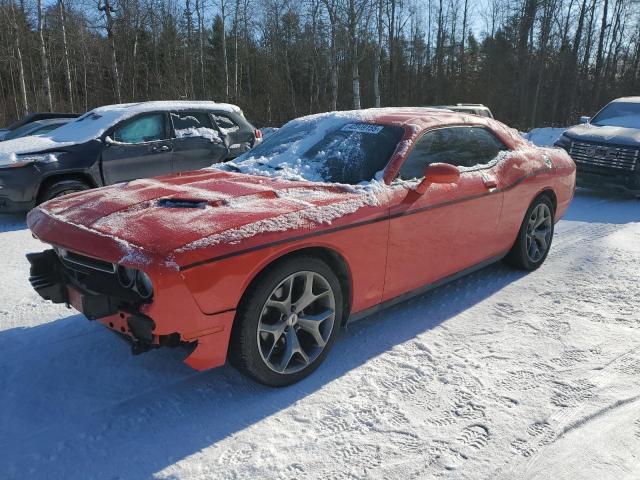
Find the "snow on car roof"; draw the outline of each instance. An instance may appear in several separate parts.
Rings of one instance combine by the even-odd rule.
[[[612,100],[611,104],[612,103],[614,102],[629,103],[640,103],[640,96],[630,96],[628,97],[622,97]]]
[[[142,113],[167,110],[205,109],[210,110],[214,109],[230,112],[241,113],[240,108],[234,105],[209,101],[153,101],[145,102],[108,105],[96,108],[86,113],[74,121],[52,132],[50,138],[56,142],[71,143],[82,143],[101,136],[113,124]]]
[[[150,101],[148,102],[127,103],[107,105],[93,109],[91,112],[100,113],[115,111],[120,111],[135,114],[158,110],[173,110],[196,109],[213,109],[239,113],[241,111],[238,106],[226,103],[220,103],[212,101]]]
[[[35,137],[31,136],[5,141],[0,144],[0,165],[6,165],[17,161],[18,155],[60,148],[75,144],[87,142],[101,136],[112,126],[118,122],[142,113],[167,110],[189,110],[193,109],[214,110],[241,113],[241,109],[235,105],[210,101],[151,101],[146,102],[106,105],[89,111],[76,119],[54,130],[47,137]]]

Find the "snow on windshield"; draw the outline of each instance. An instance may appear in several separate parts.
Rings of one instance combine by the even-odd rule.
[[[382,125],[360,122],[358,117],[333,114],[307,117],[290,122],[256,148],[225,164],[212,167],[227,170],[231,170],[249,174],[316,182],[326,182],[348,184],[356,184],[372,180],[380,170],[384,169],[404,132],[401,127]]]

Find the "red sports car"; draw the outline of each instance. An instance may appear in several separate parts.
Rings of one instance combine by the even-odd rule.
[[[30,212],[27,222],[34,235],[54,248],[29,255],[32,286],[47,300],[68,304],[131,341],[134,353],[161,346],[192,345],[186,363],[199,371],[224,364],[226,359],[259,382],[275,386],[291,384],[310,374],[324,359],[344,324],[503,258],[516,267],[532,270],[542,265],[550,249],[555,223],[564,214],[575,190],[575,165],[564,150],[535,147],[500,122],[476,116],[424,108],[389,108],[315,115],[291,121],[262,144],[229,163],[202,170],[125,183],[51,200]]]

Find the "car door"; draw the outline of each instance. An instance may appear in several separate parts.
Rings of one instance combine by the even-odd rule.
[[[181,111],[170,113],[173,136],[173,171],[177,172],[193,170],[204,168],[225,160],[228,154],[228,149],[224,142],[222,135],[214,125],[210,113],[203,111]]]
[[[498,189],[497,158],[499,152],[508,148],[490,132],[481,127],[449,127],[429,131],[419,138],[400,169],[400,177],[394,185],[390,209],[389,248],[384,296],[385,300],[436,282],[495,257],[500,247],[495,240],[500,219],[503,195]],[[431,184],[422,196],[414,191],[416,182],[405,181],[423,177],[425,168],[432,163],[449,163],[457,166],[462,170],[459,180],[452,184]]]
[[[251,149],[254,138],[254,133],[250,130],[242,129],[238,123],[228,114],[221,112],[214,112],[212,116],[221,133],[222,133],[225,138],[226,143],[229,148],[229,158],[234,158]]]
[[[154,112],[141,114],[120,123],[113,128],[105,140],[105,144],[102,154],[102,169],[105,185],[139,178],[152,177],[172,172],[172,141],[168,138],[166,112]]]

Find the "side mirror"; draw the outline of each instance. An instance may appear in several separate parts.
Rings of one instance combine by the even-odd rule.
[[[425,174],[424,178],[415,191],[420,194],[424,194],[430,184],[441,184],[456,183],[460,177],[460,171],[456,166],[444,163],[435,163],[429,165],[425,170]]]
[[[105,146],[110,146],[114,144],[115,143],[113,139],[109,136],[107,135],[104,139]]]
[[[579,123],[582,124],[586,124],[590,122],[591,117],[587,116],[581,116],[580,119]]]

